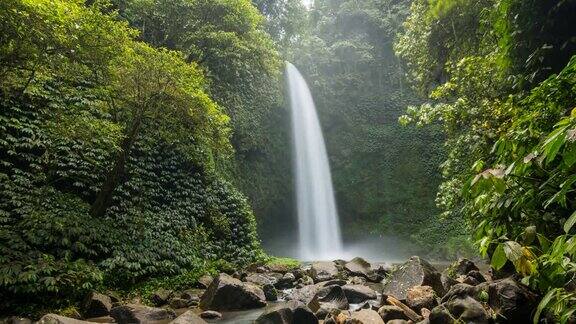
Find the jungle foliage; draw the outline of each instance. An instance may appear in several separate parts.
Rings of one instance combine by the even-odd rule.
[[[27,313],[26,305],[57,307],[78,301],[90,290],[133,285],[150,278],[202,273],[210,265],[226,262],[235,265],[247,264],[264,258],[256,232],[256,221],[247,200],[219,171],[219,166],[233,157],[230,118],[215,100],[205,70],[193,60],[219,54],[218,60],[233,64],[247,63],[232,60],[231,48],[220,48],[218,53],[202,54],[198,48],[192,61],[186,53],[139,41],[139,32],[121,19],[109,4],[97,1],[89,5],[79,0],[7,0],[0,3],[0,217],[0,311]],[[244,3],[225,22],[248,33],[261,19],[254,7]],[[254,58],[259,46],[270,48],[270,40],[255,31],[261,42],[250,41],[252,47],[241,47],[246,57]],[[260,70],[270,69],[274,61],[256,60]],[[220,10],[216,2],[202,2],[205,10]],[[234,43],[233,37],[242,31],[231,31],[221,41]],[[213,36],[209,30],[193,35],[208,40]]]
[[[523,282],[542,293],[544,297],[534,317],[535,324],[544,313],[555,321],[567,323],[576,309],[573,282],[576,239],[573,226],[576,222],[575,206],[576,162],[576,57],[576,33],[569,22],[576,14],[576,1],[498,0],[476,1],[440,0],[415,0],[405,24],[405,29],[395,43],[396,52],[405,62],[410,80],[415,89],[429,96],[429,102],[409,108],[407,114],[400,119],[403,123],[442,125],[446,138],[447,157],[442,164],[443,180],[437,199],[445,218],[462,220],[475,232],[480,253],[490,257],[492,266],[501,272],[510,264],[523,278]]]

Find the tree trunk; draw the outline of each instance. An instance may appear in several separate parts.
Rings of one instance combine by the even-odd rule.
[[[94,217],[103,217],[110,206],[112,202],[113,193],[118,185],[121,178],[124,173],[126,160],[135,141],[141,125],[142,118],[142,114],[139,114],[133,122],[129,132],[123,141],[121,148],[116,157],[112,169],[107,173],[106,178],[91,208],[91,215]]]

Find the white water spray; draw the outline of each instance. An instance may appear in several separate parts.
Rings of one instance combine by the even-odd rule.
[[[340,257],[342,250],[342,242],[329,165],[324,140],[312,96],[306,82],[296,67],[287,62],[286,70],[289,87],[292,112],[292,126],[294,146],[299,240],[300,258],[304,260],[327,260]]]

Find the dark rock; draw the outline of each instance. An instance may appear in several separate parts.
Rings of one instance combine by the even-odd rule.
[[[294,275],[290,272],[287,272],[279,279],[275,285],[276,288],[281,289],[286,289],[291,288],[295,286],[296,279]]]
[[[176,318],[176,315],[173,310],[161,308],[148,307],[143,305],[129,304],[115,307],[111,309],[110,315],[115,319],[117,323],[148,323],[154,321],[172,320]]]
[[[342,279],[332,279],[334,280],[330,280],[317,283],[316,286],[321,287],[326,287],[335,285],[339,286],[343,286],[347,284],[347,281]]]
[[[367,309],[363,309],[359,311],[351,313],[351,319],[350,323],[357,324],[383,324],[385,323],[381,317],[380,317],[379,313],[373,310]]]
[[[444,291],[447,292],[451,289],[451,287],[459,283],[458,281],[444,273],[442,273],[441,276],[441,281],[443,288]]]
[[[469,271],[467,275],[468,278],[473,278],[479,283],[487,282],[484,276],[477,270],[471,270],[473,271]]]
[[[226,274],[221,274],[214,279],[203,296],[201,298],[200,305],[202,309],[219,311],[224,310],[238,310],[262,307],[266,305],[266,298],[264,293],[261,288],[254,284],[250,283],[245,283]]]
[[[151,300],[154,305],[158,307],[167,304],[169,300],[173,295],[173,292],[169,290],[161,288],[154,292],[151,297]]]
[[[454,324],[456,321],[452,316],[448,310],[444,305],[440,305],[431,310],[431,312],[428,318],[429,323],[432,324]]]
[[[489,283],[488,290],[489,297],[488,302],[489,306],[493,309],[498,317],[502,318],[511,323],[529,323],[531,320],[531,315],[537,304],[537,295],[525,286],[517,282],[511,278],[507,278]]]
[[[218,319],[222,318],[222,314],[218,312],[208,310],[210,311],[205,311],[200,314],[200,317],[204,319]]]
[[[189,306],[189,302],[191,301],[185,299],[179,298],[172,298],[169,303],[169,304],[172,309],[179,309],[186,308]]]
[[[308,275],[304,275],[302,278],[298,279],[297,286],[299,288],[309,285],[313,285],[314,283],[313,279],[309,276]]]
[[[318,319],[311,310],[302,303],[300,302],[294,301],[286,304],[278,306],[266,311],[266,312],[256,319],[255,323],[258,324],[318,324]]]
[[[409,289],[407,293],[406,304],[411,308],[417,312],[420,312],[422,308],[426,308],[431,309],[437,306],[438,302],[434,290],[429,286],[416,286]]]
[[[340,324],[349,323],[350,319],[349,319],[351,315],[349,311],[345,311],[337,309],[332,309],[329,313],[324,322],[324,324]]]
[[[200,301],[200,297],[205,293],[205,290],[203,289],[189,289],[184,291],[180,294],[180,298],[185,299],[191,301],[195,301],[199,302]]]
[[[363,285],[343,285],[342,289],[349,303],[360,303],[367,300],[372,299],[376,299],[377,295],[375,291],[368,287]]]
[[[471,260],[464,258],[457,260],[450,268],[454,278],[454,276],[462,275],[466,275],[471,271],[479,271],[479,269]]]
[[[377,300],[369,300],[359,305],[360,306],[356,309],[371,309],[377,311],[378,311],[381,306],[379,301]]]
[[[5,324],[31,324],[33,323],[32,320],[31,320],[27,318],[15,316],[11,316],[6,318],[0,319],[0,323]]]
[[[267,284],[261,287],[264,293],[265,297],[267,301],[277,301],[278,299],[278,293],[274,285],[270,284]]]
[[[326,309],[321,307],[318,311],[315,312],[315,316],[320,320],[324,320],[327,316],[329,314],[329,310]]]
[[[409,319],[401,308],[393,305],[385,305],[381,307],[380,307],[378,311],[379,316],[386,322],[396,319],[402,319],[407,320]]]
[[[484,308],[479,302],[474,299],[470,297],[461,298],[453,299],[445,304],[446,309],[450,312],[451,315],[459,321],[465,323],[484,324],[488,324],[488,320],[489,316]]]
[[[106,316],[110,314],[110,310],[112,309],[112,301],[110,297],[106,295],[95,292],[91,292],[87,297],[84,305],[83,312],[84,317],[87,318]]]
[[[347,282],[350,284],[356,285],[360,285],[366,283],[366,279],[362,277],[358,276],[355,276],[348,278]]]
[[[299,289],[297,289],[292,293],[291,297],[293,300],[301,302],[308,307],[314,312],[318,311],[320,306],[317,295],[319,287],[315,285],[311,285],[309,286],[305,286]]]
[[[342,287],[334,285],[336,286],[331,286],[322,288],[318,290],[317,297],[321,307],[328,309],[336,308],[338,309],[345,310],[349,308],[349,303],[343,290]]]
[[[47,314],[42,317],[37,323],[40,324],[85,324],[94,323],[92,322],[84,321],[71,318],[58,315],[54,314]]]
[[[198,279],[197,286],[198,287],[202,289],[207,289],[210,285],[213,280],[213,277],[209,275],[204,275]]]
[[[441,275],[435,268],[426,261],[416,256],[415,256],[395,270],[388,279],[383,290],[383,294],[390,296],[393,296],[400,300],[406,300],[408,289],[415,286],[431,286],[438,296],[443,296],[445,292],[441,280]]]
[[[402,309],[404,313],[408,318],[410,320],[414,322],[419,322],[422,318],[422,317],[409,307],[397,299],[391,296],[386,296],[386,303],[392,305],[396,306]]]
[[[314,282],[318,283],[319,282],[326,281],[334,279],[338,276],[338,270],[334,262],[326,261],[321,262],[314,262],[311,267],[310,271],[310,275],[314,281]]]
[[[357,257],[348,262],[344,266],[345,271],[351,275],[356,276],[360,276],[365,278],[371,281],[379,281],[383,279],[377,275],[372,268],[371,264],[362,258]]]
[[[472,286],[464,283],[460,283],[453,286],[445,295],[442,299],[443,303],[455,298],[460,298],[471,297],[476,299],[482,302],[481,293],[484,291],[487,297],[488,283],[482,283],[476,286]]]
[[[176,318],[176,319],[169,323],[170,324],[206,324],[207,322],[205,321],[197,315],[191,310],[185,312]]]

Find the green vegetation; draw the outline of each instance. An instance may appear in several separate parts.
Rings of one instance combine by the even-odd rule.
[[[394,45],[398,55],[405,60],[413,86],[430,97],[430,102],[409,108],[401,122],[406,123],[442,125],[446,138],[447,158],[442,164],[443,181],[437,200],[446,219],[464,219],[476,236],[480,252],[490,257],[493,268],[500,270],[510,263],[523,278],[523,282],[545,295],[535,319],[535,324],[544,308],[560,322],[567,322],[575,310],[575,296],[570,286],[574,271],[575,241],[572,227],[576,221],[574,199],[576,178],[574,165],[576,154],[575,138],[576,68],[574,30],[566,21],[576,13],[574,1],[534,1],[502,0],[486,1],[418,0],[413,3],[403,32]]]

